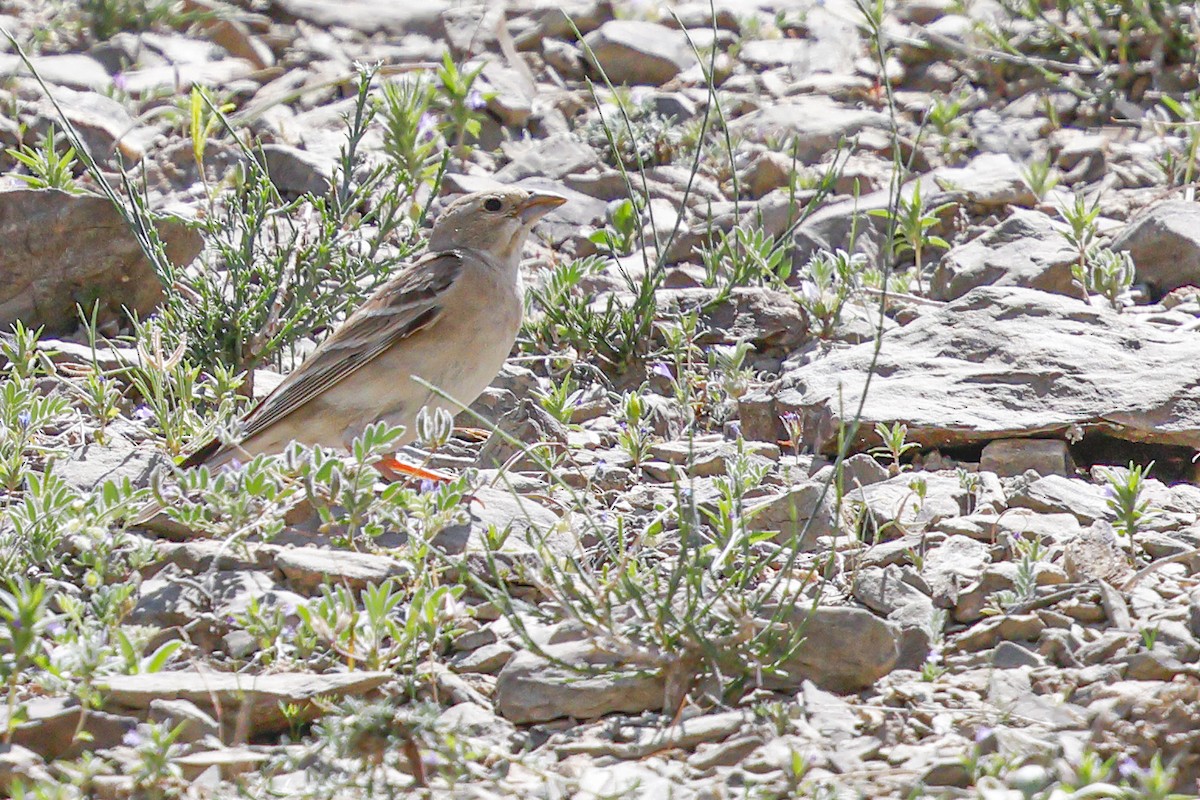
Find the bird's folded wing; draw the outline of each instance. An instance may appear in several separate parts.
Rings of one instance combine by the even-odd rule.
[[[433,324],[442,312],[445,294],[462,273],[463,261],[461,253],[454,251],[440,251],[428,254],[404,269],[376,292],[364,305],[359,308],[293,372],[243,420],[243,438],[248,439],[266,429],[366,365],[396,343]],[[203,462],[220,449],[219,442],[211,442],[195,452],[184,462],[184,466],[193,466]]]

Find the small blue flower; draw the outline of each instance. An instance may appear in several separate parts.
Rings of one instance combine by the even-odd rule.
[[[419,487],[419,492],[422,494],[430,493],[436,490],[436,484],[433,480],[425,478],[421,480]]]
[[[430,140],[434,137],[437,129],[437,117],[432,113],[426,112],[421,117],[418,123],[416,132],[418,141],[422,142]]]
[[[669,380],[673,379],[673,375],[668,365],[662,362],[657,362],[651,366],[651,372],[656,375],[660,376]]]
[[[23,411],[18,414],[17,418],[18,422],[22,429],[28,429],[31,424],[31,414],[27,411]]]
[[[1119,761],[1117,765],[1117,771],[1123,778],[1128,779],[1142,775],[1143,771],[1132,757],[1126,756]]]
[[[142,738],[136,729],[132,729],[127,731],[122,738],[122,743],[129,747],[136,747],[142,743]]]
[[[154,415],[147,405],[143,404],[140,404],[134,408],[132,415],[134,419],[141,422],[145,422],[153,419]]]
[[[486,105],[486,101],[483,95],[478,90],[472,89],[465,98],[464,103],[467,108],[474,110],[482,110]]]

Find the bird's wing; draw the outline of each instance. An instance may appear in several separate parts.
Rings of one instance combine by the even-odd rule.
[[[430,253],[404,268],[360,307],[294,371],[243,420],[243,439],[248,439],[265,430],[366,365],[396,343],[433,324],[441,316],[445,294],[463,272],[463,256],[455,250]],[[190,455],[183,466],[194,466],[204,462],[221,449],[219,441],[212,441]]]

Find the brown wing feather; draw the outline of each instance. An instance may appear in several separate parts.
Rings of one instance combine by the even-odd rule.
[[[294,371],[243,420],[243,439],[248,439],[278,422],[310,400],[360,369],[397,342],[432,324],[441,315],[443,295],[462,272],[462,255],[456,251],[443,251],[428,254],[407,267],[382,287],[359,308]],[[219,440],[212,440],[190,455],[183,466],[193,466],[203,463],[222,449]]]

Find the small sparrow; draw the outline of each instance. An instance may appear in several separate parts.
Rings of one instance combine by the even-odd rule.
[[[231,444],[213,440],[190,455],[183,466],[218,465],[260,454],[282,452],[290,442],[344,449],[371,424],[378,421],[406,428],[398,444],[407,444],[415,438],[415,419],[420,408],[445,408],[453,413],[473,402],[498,374],[515,341],[522,319],[524,297],[518,268],[523,246],[536,221],[566,201],[555,194],[509,188],[467,194],[453,201],[434,223],[426,254],[402,268],[353,314],[243,420],[240,440]],[[412,378],[416,377],[441,390],[455,402],[446,401]],[[405,465],[390,458],[386,466],[412,473]]]

